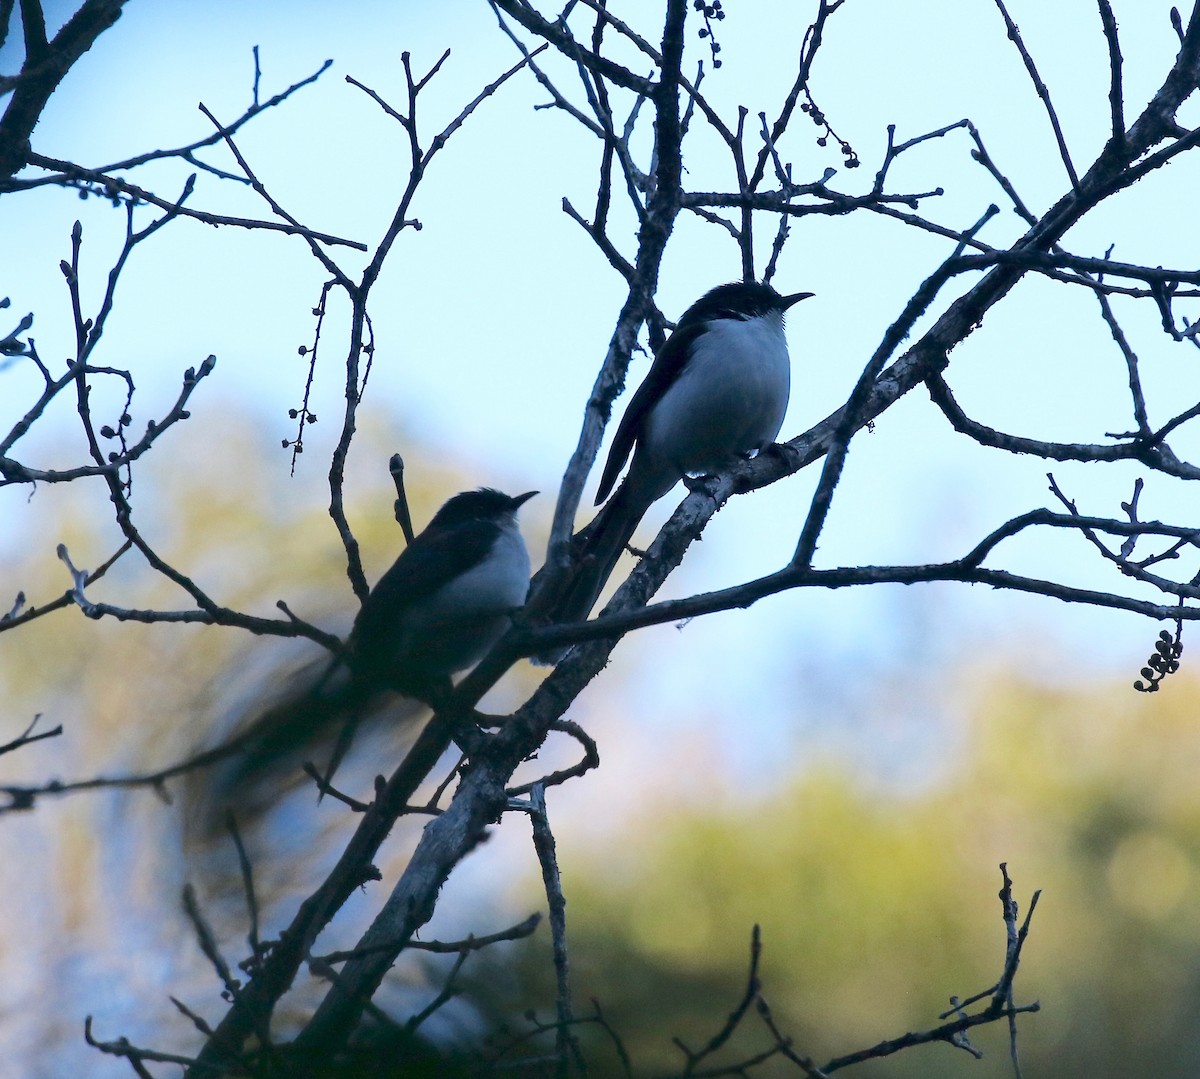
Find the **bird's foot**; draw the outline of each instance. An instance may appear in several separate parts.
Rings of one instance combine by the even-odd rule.
[[[487,736],[479,729],[471,725],[464,724],[457,729],[452,736],[454,742],[465,758],[470,758],[478,755],[486,743]]]
[[[690,494],[701,494],[715,501],[716,495],[716,490],[720,482],[720,476],[716,473],[705,473],[693,475],[685,475],[682,480]]]
[[[465,756],[470,757],[477,755],[487,744],[491,736],[487,733],[489,729],[499,728],[504,723],[505,717],[498,716],[472,711],[469,716],[464,716],[456,725],[456,729],[452,737],[455,743]]]
[[[772,442],[762,449],[760,453],[769,455],[789,466],[798,466],[798,451],[789,443]]]
[[[702,493],[710,495],[713,493],[713,488],[718,478],[715,473],[708,472],[693,474],[684,474],[681,481],[690,493]]]

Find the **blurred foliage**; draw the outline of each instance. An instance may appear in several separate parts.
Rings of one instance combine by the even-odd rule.
[[[673,1035],[695,1050],[715,1034],[745,988],[752,925],[763,926],[762,990],[780,1027],[815,1063],[935,1024],[952,996],[965,997],[992,986],[1002,970],[1005,939],[998,893],[1000,862],[1007,861],[1023,913],[1035,888],[1043,890],[1016,982],[1016,1002],[1041,1001],[1042,1012],[1018,1020],[1024,1075],[1102,1078],[1139,1074],[1186,1077],[1200,1073],[1200,787],[1200,731],[1192,705],[1197,680],[1185,674],[1153,703],[1124,683],[1091,692],[1033,686],[1012,671],[979,676],[968,715],[969,738],[929,787],[904,794],[866,787],[853,760],[827,761],[801,770],[785,788],[710,812],[644,797],[635,824],[601,849],[580,850],[562,841],[576,1001],[598,1000],[642,1074],[674,1074],[683,1068]],[[1004,1023],[971,1033],[983,1061],[940,1043],[851,1069],[863,1076],[1012,1076]],[[769,1047],[772,1041],[752,1013],[717,1061],[728,1064]],[[545,1009],[552,997],[546,953],[524,955],[523,967]],[[797,1074],[781,1062],[751,1074]]]
[[[190,880],[232,963],[246,954],[247,911],[235,849],[225,834],[212,843],[192,842],[204,780],[167,783],[168,806],[149,787],[40,798],[34,811],[0,818],[0,886],[8,896],[0,954],[1,1043],[8,1058],[29,1063],[22,1075],[59,1077],[87,1064],[87,1074],[125,1074],[128,1064],[101,1058],[82,1041],[83,1016],[96,1014],[98,1039],[126,1035],[138,1045],[191,1044],[198,1036],[165,999],[170,991],[212,1017],[224,1009],[219,986],[180,907],[181,889]],[[29,784],[143,773],[166,767],[219,743],[324,652],[312,642],[252,636],[241,629],[86,618],[72,605],[0,635],[1,741],[15,737],[36,714],[65,733],[0,758],[0,783]],[[345,575],[345,552],[325,509],[329,495],[320,454],[300,459],[295,478],[269,422],[230,403],[201,402],[192,421],[141,464],[133,492],[136,524],[159,553],[221,603],[259,616],[281,617],[276,600],[328,631],[345,634],[358,607]],[[415,527],[420,528],[450,493],[485,482],[504,487],[508,479],[427,453],[394,421],[363,412],[347,476],[347,509],[369,581],[375,580],[403,548],[387,461],[398,448],[407,455],[406,484]],[[65,542],[77,567],[95,568],[121,544],[100,483],[39,487],[20,508],[0,549],[0,586],[6,611],[19,590],[37,607],[59,597],[71,582],[54,549]],[[313,788],[293,783],[262,820],[242,823],[262,910],[262,937],[277,933],[305,894],[318,884],[356,821],[332,800],[317,808]],[[130,552],[88,590],[89,598],[132,608],[191,609],[191,599]],[[362,731],[341,778],[345,789],[368,797],[373,776],[397,763],[409,732],[385,723]],[[421,826],[418,818],[398,829],[380,867],[394,879]],[[323,989],[310,978],[280,1010],[283,1026]],[[369,916],[369,903],[350,904],[338,924],[350,942]],[[538,506],[522,523],[536,537]],[[48,1044],[68,1053],[45,1054]]]

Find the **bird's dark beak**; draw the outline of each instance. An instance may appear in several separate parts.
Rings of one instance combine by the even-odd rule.
[[[810,292],[801,292],[795,294],[787,295],[782,297],[782,306],[784,310],[789,308],[796,303],[800,301],[816,295]]]
[[[531,491],[511,498],[513,512],[528,500],[540,492],[536,491]]]

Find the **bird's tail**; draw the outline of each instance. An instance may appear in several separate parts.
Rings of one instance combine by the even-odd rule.
[[[553,606],[552,621],[559,624],[583,621],[588,616],[649,505],[634,486],[625,481],[588,526],[580,532],[576,540],[581,552],[574,562],[574,572],[558,601]],[[563,658],[566,648],[550,650],[533,658],[537,663],[552,664]]]
[[[251,713],[238,732],[210,754],[216,767],[190,776],[188,786],[202,834],[217,835],[227,814],[233,809],[242,821],[257,818],[290,789],[306,779],[302,765],[311,759],[327,781],[348,747],[348,739],[361,722],[367,723],[384,714],[390,722],[406,723],[425,707],[419,702],[386,694],[386,702],[364,693],[341,661],[315,663],[298,673],[272,704]],[[332,745],[333,760],[327,765]]]

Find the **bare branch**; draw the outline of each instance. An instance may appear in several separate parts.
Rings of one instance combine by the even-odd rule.
[[[557,1022],[556,1034],[557,1076],[567,1079],[573,1060],[584,1071],[579,1045],[569,1029],[574,1021],[569,976],[569,962],[566,938],[566,907],[557,860],[555,842],[546,810],[544,785],[536,783],[530,793],[527,810],[532,824],[533,842],[538,859],[548,904],[552,939],[553,958],[557,988],[556,1004]]]
[[[1078,191],[1080,186],[1079,179],[1069,153],[1057,114],[1050,99],[1049,91],[1039,74],[1032,58],[1025,46],[1018,28],[1011,18],[1002,0],[994,0],[1006,24],[1009,39],[1013,41],[1018,50],[1035,89],[1045,108],[1053,130],[1060,154],[1073,188]]]
[[[51,41],[46,41],[44,20],[38,3],[22,3],[22,10],[25,35],[26,57],[21,72],[12,88],[12,96],[0,120],[0,180],[8,180],[27,163],[29,156],[29,139],[49,99],[73,65],[90,49],[100,35],[114,24],[121,14],[125,0],[86,0]]]
[[[1109,92],[1112,138],[1121,143],[1124,139],[1125,133],[1122,74],[1123,59],[1120,50],[1117,24],[1109,0],[1097,0],[1110,63],[1110,88]]]
[[[310,242],[347,247],[362,251],[367,249],[363,243],[312,230],[293,221],[278,222],[216,214],[184,206],[182,199],[174,201],[163,198],[144,188],[105,171],[89,169],[71,162],[31,152],[28,163],[41,168],[55,171],[63,177],[63,182],[77,185],[84,181],[96,185],[108,197],[124,196],[133,206],[142,203],[158,207],[171,215],[190,218],[211,226],[225,226],[272,231],[301,236]],[[188,184],[194,183],[194,174]]]
[[[35,716],[26,728],[16,739],[0,745],[0,755],[6,754],[21,748],[26,745],[46,739],[61,736],[63,729],[61,724],[44,731],[33,733],[41,718],[40,714]]]

